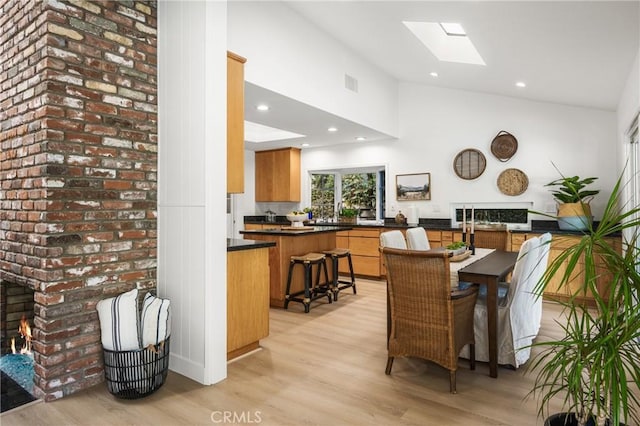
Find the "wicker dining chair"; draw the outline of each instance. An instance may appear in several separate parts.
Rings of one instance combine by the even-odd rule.
[[[450,393],[456,393],[456,373],[458,366],[458,356],[462,348],[469,343],[470,353],[470,370],[475,369],[474,345],[474,308],[477,297],[477,287],[473,286],[463,291],[451,292],[449,259],[446,253],[442,252],[419,251],[396,249],[385,247],[381,249],[387,266],[388,293],[390,306],[391,328],[388,346],[388,359],[385,374],[390,375],[395,357],[403,356],[418,357],[434,362],[450,371]]]

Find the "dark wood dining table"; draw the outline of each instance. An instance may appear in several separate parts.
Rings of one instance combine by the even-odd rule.
[[[504,281],[515,265],[518,256],[518,252],[510,252],[497,250],[492,253],[463,268],[458,271],[458,279],[461,281],[487,285],[487,313],[489,357],[490,377],[497,378],[498,374],[497,370],[498,362],[497,333],[498,291],[498,283]]]

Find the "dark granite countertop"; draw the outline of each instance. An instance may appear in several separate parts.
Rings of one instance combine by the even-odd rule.
[[[233,239],[227,238],[227,252],[234,251],[246,250],[262,248],[275,246],[276,244],[275,242],[267,241],[262,241],[239,239]]]
[[[316,221],[307,224],[310,226],[327,227],[346,227],[353,228],[374,227],[378,228],[382,227],[387,228],[410,228],[416,226],[410,226],[406,224],[397,224],[393,218],[386,218],[383,224],[377,223],[360,223],[338,222],[330,222]],[[267,221],[265,216],[244,216],[244,224],[271,224],[277,226],[290,226],[290,222],[286,218],[286,216],[276,216],[276,221]],[[420,222],[418,226],[428,227],[430,229],[450,229],[450,223],[449,219],[420,219]]]
[[[404,224],[396,224],[394,218],[386,218],[383,224],[370,223],[360,224],[355,223],[325,222],[315,222],[308,226],[322,227],[343,228],[339,230],[345,230],[345,228],[368,228],[373,227],[377,228],[404,229],[415,227]],[[549,232],[553,234],[578,235],[584,235],[584,232],[562,230],[558,228],[557,220],[531,220],[531,229],[513,229],[508,232],[515,233],[542,233]],[[438,219],[420,218],[418,226],[423,227],[429,230],[454,231],[453,230],[459,231],[459,228],[451,228],[450,219]],[[290,225],[285,216],[277,216],[275,221],[266,221],[265,216],[245,216],[244,223],[253,224],[271,224],[275,226],[286,226]],[[267,233],[273,233],[272,230]]]
[[[313,226],[315,227],[305,226],[300,229],[279,229],[247,230],[238,231],[242,234],[269,235],[297,236],[329,232],[335,232],[353,229],[351,226]]]

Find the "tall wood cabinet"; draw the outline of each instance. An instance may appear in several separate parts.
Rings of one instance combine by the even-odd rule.
[[[227,193],[244,193],[244,65],[246,59],[231,52],[227,52]]]
[[[274,150],[260,151],[255,153],[255,202],[300,202],[300,187],[301,183],[300,164],[300,149],[296,148],[286,148]]]

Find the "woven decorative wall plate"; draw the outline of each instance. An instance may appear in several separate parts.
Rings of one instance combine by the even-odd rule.
[[[499,189],[503,194],[511,196],[516,196],[525,192],[529,183],[527,175],[519,169],[509,168],[500,173],[497,180],[497,185]]]
[[[494,138],[491,144],[491,152],[499,161],[504,162],[508,161],[516,152],[518,147],[518,143],[516,138],[508,132],[501,130]]]
[[[486,167],[486,157],[478,150],[469,148],[462,151],[455,156],[453,163],[453,167],[457,176],[463,179],[470,180],[475,179],[483,173]]]

